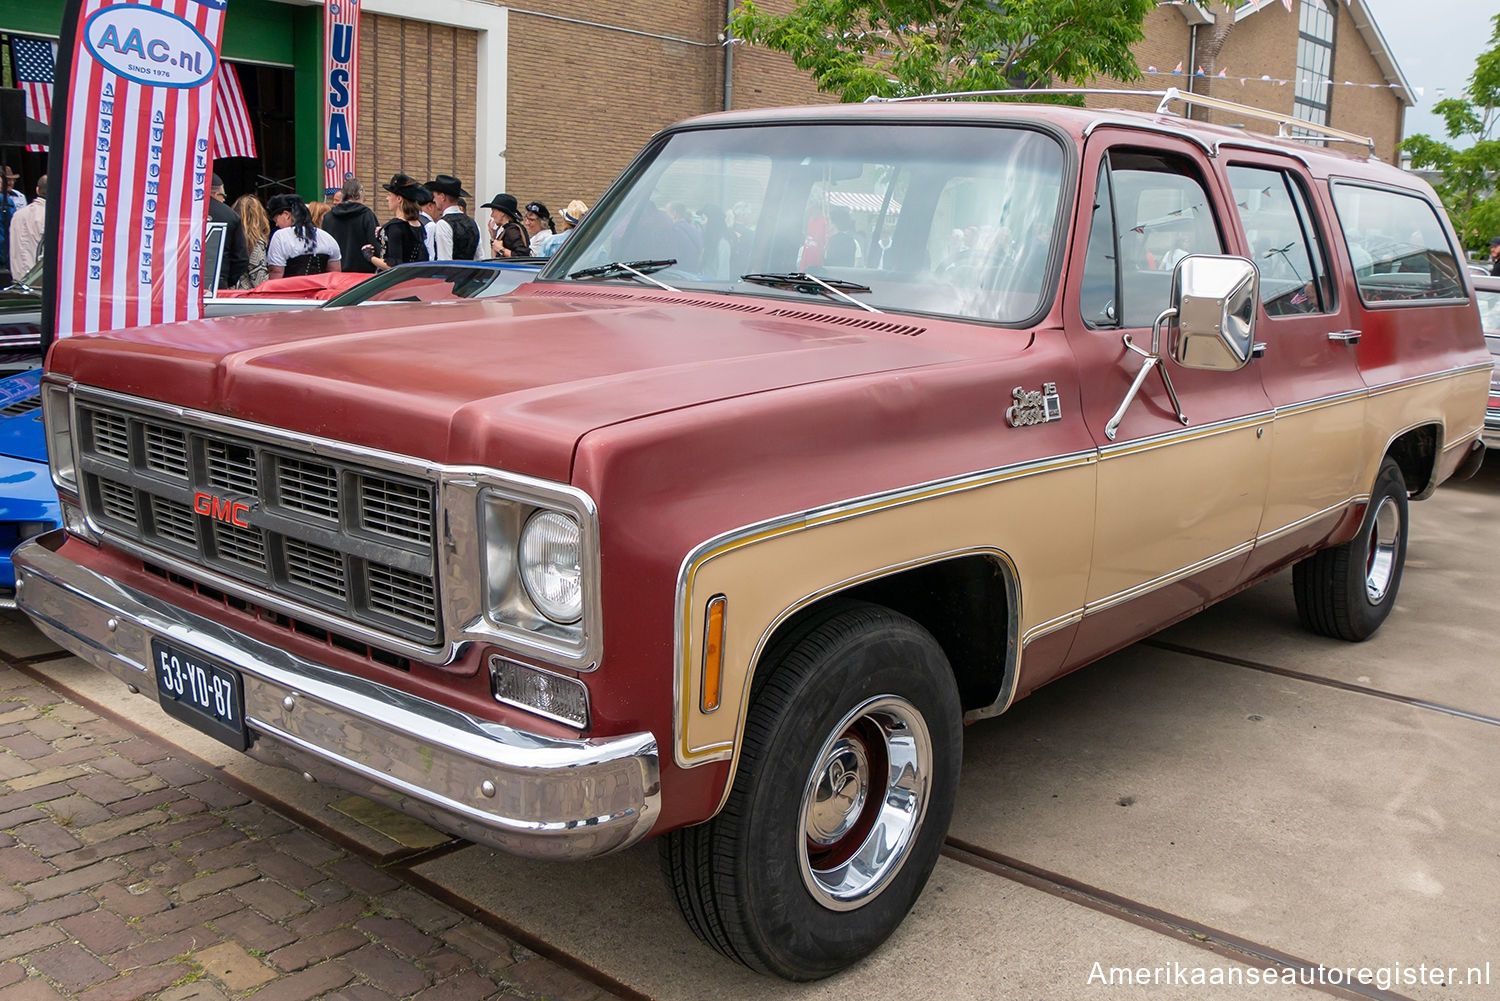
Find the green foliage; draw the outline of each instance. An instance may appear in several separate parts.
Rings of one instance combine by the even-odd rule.
[[[1465,140],[1468,144],[1464,149],[1421,133],[1402,141],[1400,150],[1410,154],[1413,168],[1440,171],[1444,178],[1435,186],[1466,249],[1486,251],[1489,239],[1500,234],[1500,122],[1500,15],[1495,16],[1490,48],[1479,55],[1464,98],[1440,100],[1433,109],[1444,121],[1448,140]]]
[[[866,0],[799,0],[790,15],[763,12],[752,0],[743,0],[728,23],[731,34],[747,42],[790,55],[797,68],[810,73],[819,89],[851,103],[872,96],[893,97],[956,91],[1042,86],[1055,82],[1080,84],[1105,75],[1128,81],[1141,76],[1129,46],[1142,38],[1142,22],[1157,0]]]

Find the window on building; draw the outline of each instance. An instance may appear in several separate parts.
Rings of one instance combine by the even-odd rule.
[[[1303,0],[1300,4],[1294,115],[1298,119],[1320,125],[1328,125],[1331,99],[1331,73],[1333,61],[1335,14],[1326,0]],[[1302,130],[1293,130],[1298,134],[1309,134]]]
[[[1251,254],[1260,272],[1260,295],[1269,316],[1330,311],[1333,306],[1322,242],[1300,183],[1284,170],[1247,166],[1229,166],[1227,171]]]
[[[1419,195],[1343,183],[1333,185],[1335,208],[1348,248],[1361,298],[1366,303],[1401,302],[1466,298],[1459,262],[1434,206]]]

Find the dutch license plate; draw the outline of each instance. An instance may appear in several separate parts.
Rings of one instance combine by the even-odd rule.
[[[244,719],[243,683],[239,673],[219,665],[201,655],[153,638],[151,645],[157,688],[162,708],[170,715],[242,751],[248,748],[248,733]]]

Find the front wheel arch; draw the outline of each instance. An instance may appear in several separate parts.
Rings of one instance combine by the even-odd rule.
[[[964,713],[1008,702],[1018,671],[1020,597],[1018,575],[1010,559],[998,550],[947,556],[891,571],[823,596],[785,616],[764,643],[751,680],[751,699],[769,675],[763,668],[810,629],[854,603],[877,605],[914,620],[932,635],[951,664]]]

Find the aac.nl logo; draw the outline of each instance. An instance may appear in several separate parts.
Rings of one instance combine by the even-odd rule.
[[[84,27],[85,42],[92,56],[114,73],[143,85],[185,89],[194,88],[208,82],[214,75],[217,59],[214,47],[194,25],[177,15],[155,8],[134,4],[115,4],[101,9],[89,17]]]

